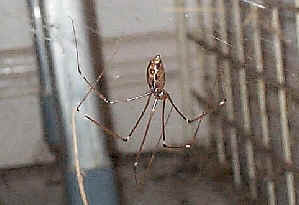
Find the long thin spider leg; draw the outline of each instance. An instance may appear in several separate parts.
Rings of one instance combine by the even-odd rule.
[[[200,120],[206,115],[210,113],[214,113],[213,112],[217,111],[218,108],[224,106],[227,100],[225,98],[223,99],[217,104],[216,108],[215,108],[211,111],[209,113],[205,112],[204,112],[198,116],[193,119],[192,119],[187,122],[191,123],[195,121]]]
[[[79,109],[83,103],[87,98],[92,91],[93,90],[95,91],[97,96],[101,99],[105,98],[104,96],[95,89],[94,88],[95,86],[99,81],[102,77],[103,75],[103,71],[97,78],[95,82],[94,81],[93,86],[84,76],[85,81],[90,87],[90,89],[88,91],[79,103],[77,107],[77,111],[79,111]]]
[[[164,120],[165,110],[166,99],[167,99],[166,97],[163,101],[162,114],[162,129],[163,143],[163,147],[167,147],[165,140],[165,120],[164,122],[165,118]]]
[[[156,108],[158,103],[158,99],[155,99],[150,115],[149,119],[147,123],[145,132],[141,143],[139,147],[139,149],[136,155],[136,158],[134,164],[134,170],[136,185],[137,183],[137,169],[140,156],[140,154],[143,148],[146,138],[150,125],[152,118],[156,110]]]
[[[155,155],[154,151],[153,151],[151,155],[151,157],[146,168],[143,178],[144,179],[146,178],[147,174],[149,171],[152,165],[152,163],[155,157]],[[158,140],[158,141],[155,146],[154,150],[155,150],[157,149],[158,145],[159,145],[163,135],[163,131],[162,131]],[[172,106],[167,116],[166,123],[165,121],[165,126],[167,125],[171,114],[173,109],[173,108]],[[136,176],[135,179],[136,181]]]
[[[175,145],[167,145],[165,141],[163,141],[163,147],[171,149],[178,149],[187,148],[191,148],[191,147],[196,141],[196,137],[199,130],[200,125],[204,116],[204,114],[200,120],[198,120],[198,122],[197,127],[193,135],[192,140],[191,142],[187,143],[184,144],[179,146]]]
[[[76,51],[77,67],[77,70],[81,77],[82,77],[82,73],[80,68],[79,59],[78,44],[77,38],[76,31],[73,18],[69,16],[70,20],[71,18],[73,32],[74,36],[75,45]],[[84,77],[83,78],[84,80]]]
[[[98,77],[94,83],[95,84],[91,84],[85,77],[86,81],[87,85],[88,84],[90,88],[86,94],[85,95],[80,102],[77,107],[77,111],[79,111],[79,108],[83,103],[91,92],[92,90],[95,91],[96,95],[106,103],[109,104],[114,104],[122,102],[128,102],[136,100],[150,95],[151,93],[152,92],[147,92],[141,95],[140,95],[133,97],[125,99],[115,100],[110,100],[107,98],[101,93],[96,89],[95,90],[95,85],[98,83],[101,78],[103,74],[103,71]]]
[[[168,148],[190,148],[193,143],[195,142],[197,133],[199,129],[200,124],[202,120],[207,113],[204,113],[200,119],[197,126],[196,130],[194,134],[191,142],[180,146],[169,145],[168,146],[166,142],[165,127],[165,123],[164,119],[165,111],[165,106],[167,98],[163,100],[162,115],[162,127],[163,143],[163,147]],[[174,107],[173,105],[172,108]]]
[[[99,122],[87,115],[83,116],[98,126],[102,129],[108,134],[109,134],[109,135],[122,140],[125,141],[127,141],[127,137],[123,137],[109,129],[103,125]]]
[[[130,102],[138,99],[143,98],[152,94],[153,93],[149,91],[149,92],[144,93],[144,94],[128,98],[124,99],[121,99],[113,100],[114,101],[108,100],[106,97],[104,101],[107,103],[112,104],[123,102],[123,103],[128,102]]]
[[[147,100],[146,104],[142,112],[139,117],[134,126],[131,130],[127,138],[127,140],[129,140],[133,133],[136,129],[141,120],[145,113],[145,112],[147,109],[152,95],[149,95],[148,99]]]
[[[77,70],[79,74],[82,78],[90,87],[90,88],[86,94],[80,102],[77,107],[77,110],[78,112],[80,107],[87,98],[89,94],[90,94],[92,90],[95,90],[95,87],[102,77],[104,71],[98,76],[93,84],[91,84],[87,78],[83,74],[80,67],[79,57],[78,44],[77,38],[76,31],[74,23],[74,21],[69,15],[69,19],[70,18],[72,23],[72,27],[74,38],[76,51],[77,69]],[[98,93],[101,97],[99,98],[105,97],[102,94]]]
[[[155,153],[154,152],[151,154],[151,158],[147,166],[147,168],[146,172],[149,170],[155,157]],[[170,117],[173,110],[173,108],[172,106],[167,116],[165,123],[165,128],[168,123]],[[158,141],[155,146],[155,148],[156,150],[161,141],[163,134],[163,129],[162,131],[158,140]]]
[[[90,88],[84,97],[80,102],[77,107],[77,110],[78,112],[80,107],[87,98],[93,89],[94,91],[95,89],[95,87],[102,77],[104,72],[104,69],[101,73],[96,79],[94,83],[92,85],[90,82],[82,72],[80,67],[79,56],[78,43],[77,38],[76,31],[74,23],[74,21],[70,16],[69,18],[71,19],[73,32],[74,36],[75,45],[76,51],[77,69],[77,70],[79,74],[82,78],[90,87]],[[100,93],[96,90],[96,92],[99,97],[105,101],[106,98]]]
[[[177,112],[188,124],[198,120],[200,120],[209,113],[205,112],[204,112],[198,116],[193,119],[190,119],[181,112],[174,103],[172,99],[168,93],[167,96],[170,102]],[[213,112],[217,110],[217,108],[224,105],[226,101],[226,99],[224,99],[220,101],[215,109],[212,111],[210,112]]]
[[[169,95],[168,94],[168,98],[172,105],[178,113],[188,124],[194,122],[194,121],[198,121],[198,124],[194,134],[190,143],[186,143],[186,144],[178,146],[174,145],[167,145],[165,139],[165,127],[163,127],[163,147],[176,149],[181,148],[190,148],[192,144],[194,144],[195,143],[197,134],[201,123],[204,118],[205,117],[210,113],[216,112],[215,111],[219,108],[217,107],[225,105],[226,99],[224,99],[218,103],[218,105],[215,109],[208,113],[209,112],[204,112],[195,118],[191,120],[186,117],[176,106]],[[164,119],[163,114],[164,116],[164,112],[162,109],[162,123],[164,123],[163,121]]]
[[[102,71],[100,75],[97,76],[96,80],[92,83],[89,81],[85,75],[84,76],[80,67],[79,57],[78,44],[77,38],[76,35],[76,31],[74,23],[74,20],[69,16],[70,20],[71,18],[73,32],[74,36],[75,46],[76,50],[77,70],[79,74],[82,78],[89,86],[90,87],[88,91],[83,98],[79,103],[77,107],[77,111],[79,111],[79,109],[83,103],[87,98],[92,91],[95,91],[96,95],[106,103],[109,104],[113,104],[121,102],[128,102],[142,98],[147,96],[151,94],[151,92],[147,92],[144,94],[129,98],[125,99],[117,100],[110,100],[97,90],[96,91],[96,86],[102,77],[104,72],[104,70]],[[116,52],[114,52],[113,54],[113,58],[114,56]]]
[[[145,112],[148,107],[152,94],[151,96],[150,94],[147,100],[146,104],[142,112],[134,126],[129,135],[126,137],[121,136],[115,132],[114,132],[103,125],[102,124],[91,117],[87,115],[83,116],[101,128],[108,134],[111,136],[115,137],[124,141],[128,141],[133,133],[134,131],[137,127],[140,121],[144,115]]]

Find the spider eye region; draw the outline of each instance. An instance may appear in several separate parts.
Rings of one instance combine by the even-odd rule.
[[[156,63],[160,63],[161,59],[161,56],[160,55],[156,55],[153,59],[154,62]]]

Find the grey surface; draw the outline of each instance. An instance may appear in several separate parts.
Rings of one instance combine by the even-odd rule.
[[[54,157],[50,153],[42,134],[42,129],[40,120],[39,93],[39,85],[35,66],[32,55],[33,51],[29,49],[19,53],[15,51],[8,53],[2,53],[3,63],[0,67],[0,71],[4,71],[0,75],[0,104],[1,110],[0,125],[1,129],[0,136],[1,143],[0,156],[0,167],[3,168],[17,167],[29,164],[42,163],[40,162],[47,163],[53,161]]]
[[[31,34],[32,30],[29,23],[29,17],[27,11],[25,0],[14,0],[10,1],[0,1],[0,24],[1,28],[0,37],[0,51],[11,49],[15,49],[24,48],[30,47],[32,45]]]
[[[64,200],[65,190],[64,192],[63,184],[62,175],[57,168],[55,163],[47,166],[39,166],[35,167],[18,169],[1,172],[0,199],[0,204],[7,205],[21,205],[19,204],[28,205],[42,204],[49,205],[59,205],[66,204]]]
[[[157,154],[152,166],[148,171],[147,176],[143,179],[144,167],[149,159],[149,155],[141,155],[142,164],[138,170],[138,181],[143,184],[136,185],[134,177],[133,166],[135,155],[119,155],[116,163],[117,167],[117,173],[119,185],[120,201],[122,205],[146,204],[167,205],[173,204],[177,205],[190,204],[195,204],[206,205],[210,204],[217,205],[239,205],[248,203],[246,194],[238,194],[233,191],[232,178],[230,168],[221,167],[217,162],[217,156],[215,151],[210,153],[206,150],[198,147],[187,154],[183,152],[173,153],[162,152]],[[62,173],[57,168],[55,163],[50,165],[12,170],[1,173],[0,183],[0,201],[6,205],[17,205],[21,204],[28,205],[40,204],[51,205],[55,205],[66,204],[64,196],[65,191],[63,187],[64,181],[62,177]],[[88,174],[87,179],[88,183],[94,183],[94,180],[99,180],[103,182],[101,178],[93,179],[92,175]],[[103,194],[99,188],[99,195]],[[256,202],[254,204],[264,204]]]

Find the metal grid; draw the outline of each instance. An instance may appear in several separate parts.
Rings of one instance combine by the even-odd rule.
[[[228,100],[225,112],[216,115],[209,120],[215,123],[215,119],[222,119],[224,131],[216,131],[215,126],[220,127],[221,123],[210,127],[210,133],[216,143],[219,162],[224,164],[230,159],[233,172],[234,183],[236,190],[248,191],[250,200],[257,201],[265,195],[270,205],[281,204],[296,205],[295,173],[299,171],[296,165],[296,155],[296,148],[294,134],[299,130],[288,121],[298,120],[295,116],[296,107],[298,103],[298,85],[292,77],[296,72],[297,54],[296,41],[296,32],[292,32],[296,27],[296,14],[295,2],[285,3],[266,1],[262,3],[254,1],[222,0],[209,1],[203,0],[198,0],[198,28],[193,29],[187,35],[191,42],[197,45],[199,68],[203,77],[202,85],[205,91],[211,92],[211,79],[216,79],[219,84],[213,91],[215,99],[220,95],[224,95]],[[205,96],[199,95],[195,90],[194,94],[200,103],[210,104]]]

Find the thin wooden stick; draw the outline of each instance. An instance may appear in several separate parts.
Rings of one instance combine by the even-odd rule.
[[[72,112],[72,131],[73,143],[74,157],[76,173],[78,183],[79,187],[80,195],[84,205],[88,205],[88,202],[84,186],[84,179],[80,171],[80,165],[78,155],[78,147],[76,130],[75,119],[75,115],[77,111],[77,108],[75,107]]]

